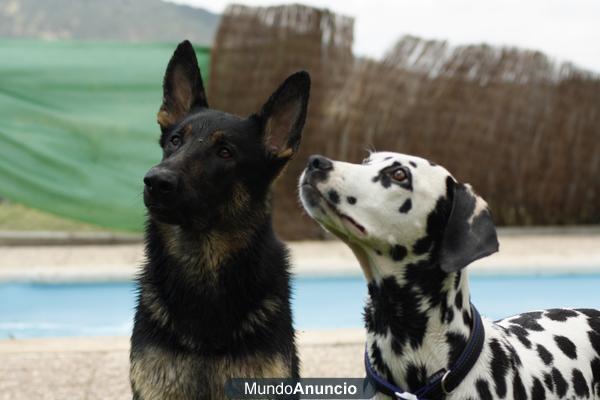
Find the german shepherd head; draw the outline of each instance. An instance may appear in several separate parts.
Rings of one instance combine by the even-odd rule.
[[[213,231],[231,231],[242,225],[255,225],[270,214],[269,190],[272,183],[296,153],[300,143],[302,130],[306,117],[310,86],[309,73],[299,72],[289,76],[271,96],[257,113],[244,118],[209,108],[194,49],[188,40],[179,44],[168,65],[163,83],[164,97],[157,117],[162,133],[160,139],[163,155],[161,162],[150,169],[144,178],[144,201],[152,221],[161,225],[177,226],[179,232],[185,232],[193,235]]]

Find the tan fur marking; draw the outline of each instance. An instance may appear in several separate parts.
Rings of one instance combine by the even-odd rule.
[[[142,352],[137,354],[132,360],[130,366],[130,379],[134,390],[140,394],[141,398],[148,399],[182,400],[188,398],[192,398],[195,394],[186,392],[186,382],[194,382],[194,361],[192,357],[184,354],[176,354],[159,349],[155,347],[146,347]]]
[[[249,232],[246,228],[233,231],[222,231],[212,230],[199,238],[197,237],[190,238],[185,235],[179,226],[163,224],[157,224],[162,237],[165,242],[168,253],[189,269],[189,274],[200,274],[215,278],[219,266],[224,262],[233,254],[246,246],[249,240]]]
[[[247,212],[248,204],[249,206],[250,197],[246,189],[241,185],[243,184],[236,183],[232,190],[232,195],[231,202],[225,205],[224,210],[225,213],[233,217],[237,216],[238,214]]]
[[[182,130],[184,139],[189,139],[192,133],[192,128],[191,124],[188,124],[184,126]]]
[[[193,94],[191,84],[188,75],[185,71],[180,68],[176,68],[174,72],[173,79],[173,94],[175,98],[175,104],[180,118],[186,113],[190,110],[193,100]]]
[[[162,127],[167,127],[172,125],[176,122],[169,112],[161,107],[161,108],[157,114],[157,120],[158,124]]]
[[[264,328],[265,324],[269,321],[272,315],[276,314],[279,310],[281,304],[279,299],[269,298],[265,298],[262,302],[260,306],[246,315],[246,319],[242,323],[240,329],[240,334],[248,332],[253,332],[257,326]]]
[[[212,132],[209,137],[210,142],[214,144],[221,140],[225,137],[225,132],[221,130],[217,130],[213,132]]]
[[[132,358],[130,369],[130,377],[133,389],[139,393],[143,399],[156,399],[179,400],[194,398],[199,394],[194,392],[197,384],[201,384],[211,399],[225,399],[224,387],[227,380],[231,378],[287,378],[291,376],[291,360],[286,360],[281,354],[272,357],[258,356],[251,356],[238,358],[224,357],[204,357],[182,353],[174,353],[155,347],[147,347]],[[200,383],[197,378],[202,375],[209,381]]]
[[[161,299],[149,285],[146,285],[142,291],[140,300],[142,304],[150,313],[153,320],[157,322],[163,327],[167,327],[171,322],[169,317],[169,313],[163,304]]]
[[[291,373],[291,366],[280,354],[272,357],[251,356],[237,359],[225,358],[215,360],[220,371],[219,375],[228,378],[249,378],[254,377],[275,378],[282,377],[280,378],[290,377]]]

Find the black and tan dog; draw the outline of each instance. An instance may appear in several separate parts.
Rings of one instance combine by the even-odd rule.
[[[161,130],[162,161],[145,175],[144,201],[149,213],[146,232],[146,248],[147,262],[139,278],[139,298],[132,337],[130,377],[134,399],[225,399],[224,384],[230,377],[298,377],[299,369],[290,305],[290,281],[286,248],[276,237],[272,228],[269,188],[298,148],[306,115],[310,84],[308,73],[300,72],[289,77],[272,95],[257,114],[242,118],[209,108],[193,47],[186,41],[179,45],[169,63],[164,80],[164,100],[157,117]]]

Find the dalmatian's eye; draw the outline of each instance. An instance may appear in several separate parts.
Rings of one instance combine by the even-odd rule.
[[[391,178],[398,182],[401,182],[407,179],[407,175],[403,168],[399,168],[390,172],[390,174]]]

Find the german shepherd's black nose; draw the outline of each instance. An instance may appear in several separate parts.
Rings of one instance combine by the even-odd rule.
[[[153,194],[167,195],[177,191],[178,183],[178,179],[175,173],[163,168],[154,167],[150,169],[143,179],[147,190]]]
[[[333,169],[333,165],[331,161],[327,158],[323,156],[319,155],[314,155],[309,157],[307,169],[310,171],[320,170],[321,171],[328,171]]]

